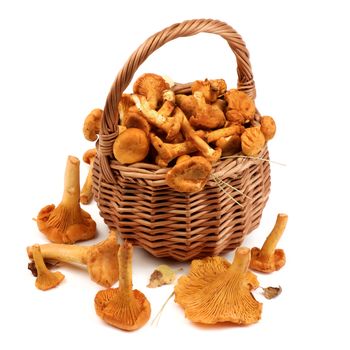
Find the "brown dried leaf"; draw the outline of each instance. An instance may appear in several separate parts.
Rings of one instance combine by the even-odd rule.
[[[174,271],[169,266],[165,265],[159,265],[153,272],[150,277],[150,279],[149,283],[146,287],[153,288],[159,287],[166,284],[171,284],[175,279],[176,275]]]
[[[281,294],[282,290],[282,287],[280,286],[276,287],[269,287],[263,288],[262,286],[263,291],[262,293],[266,299],[272,299],[276,297]]]

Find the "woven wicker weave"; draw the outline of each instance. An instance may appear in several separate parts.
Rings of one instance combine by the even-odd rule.
[[[270,169],[269,162],[256,159],[239,157],[220,161],[213,166],[212,178],[201,192],[193,194],[186,194],[177,192],[168,187],[165,182],[165,175],[168,169],[162,169],[155,165],[142,163],[125,166],[114,159],[112,149],[117,133],[117,125],[118,117],[117,106],[123,92],[129,84],[138,67],[144,62],[149,55],[166,43],[176,38],[194,35],[203,32],[216,34],[226,39],[237,60],[238,88],[255,98],[255,87],[248,52],[241,37],[232,27],[220,21],[208,19],[186,21],[173,25],[155,34],[145,41],[130,57],[119,73],[112,86],[105,105],[98,145],[98,151],[93,170],[94,193],[102,216],[109,227],[117,230],[122,238],[142,247],[153,255],[159,257],[171,257],[181,261],[211,255],[216,255],[231,250],[240,245],[245,236],[258,226],[270,189]],[[188,92],[190,84],[177,85],[173,88],[177,92]],[[257,158],[269,159],[266,146]],[[224,181],[238,190],[222,184],[220,180]],[[256,121],[260,120],[257,113]]]

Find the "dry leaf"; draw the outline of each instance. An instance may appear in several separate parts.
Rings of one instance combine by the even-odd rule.
[[[262,293],[266,299],[272,299],[276,297],[281,294],[282,290],[282,287],[280,286],[276,287],[269,287],[263,288],[262,286],[263,291]]]
[[[149,283],[146,287],[153,288],[159,287],[166,284],[171,284],[175,279],[176,275],[173,269],[166,265],[159,265],[154,271],[151,275]]]

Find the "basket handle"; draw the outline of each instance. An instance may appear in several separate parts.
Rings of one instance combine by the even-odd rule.
[[[118,103],[124,91],[130,83],[136,71],[139,67],[152,53],[171,40],[181,37],[185,37],[195,35],[201,33],[209,33],[219,35],[227,41],[237,60],[237,69],[238,79],[237,88],[245,92],[253,98],[255,98],[255,86],[249,58],[249,54],[244,42],[241,37],[232,27],[225,23],[217,20],[207,19],[199,19],[195,20],[189,20],[171,25],[147,39],[129,58],[123,67],[119,72],[112,86],[107,98],[101,123],[101,128],[99,138],[99,149],[101,165],[102,175],[109,182],[114,183],[115,181],[109,166],[107,166],[107,157],[113,154],[112,150],[114,141],[117,136],[118,112]]]

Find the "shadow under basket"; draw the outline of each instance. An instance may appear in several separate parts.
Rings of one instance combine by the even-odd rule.
[[[115,229],[121,237],[143,248],[156,257],[171,257],[181,262],[207,256],[218,255],[232,250],[241,244],[245,236],[258,226],[270,191],[270,167],[267,145],[256,158],[242,156],[242,154],[218,161],[213,167],[211,177],[202,191],[191,194],[181,193],[173,190],[164,182],[168,168],[160,168],[156,165],[143,163],[123,165],[113,158],[113,142],[117,136],[118,112],[117,107],[123,92],[130,83],[135,71],[149,55],[167,42],[179,37],[194,35],[203,32],[216,34],[226,39],[237,59],[238,89],[245,92],[254,99],[255,95],[255,87],[250,64],[248,52],[242,39],[236,31],[225,23],[209,19],[199,19],[175,24],[153,35],[133,53],[119,73],[108,95],[102,118],[101,127],[93,170],[93,181],[94,195],[102,217],[110,229]],[[173,89],[178,93],[190,92],[190,84],[176,84]],[[258,112],[254,121],[259,122]]]

